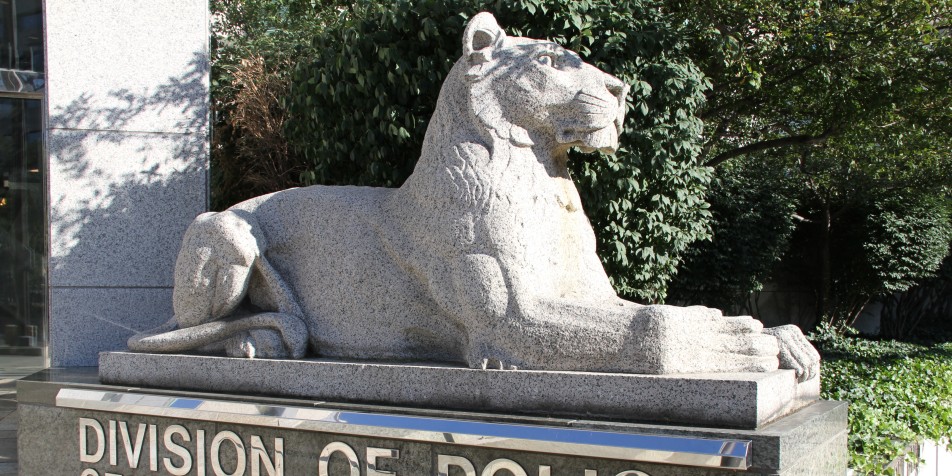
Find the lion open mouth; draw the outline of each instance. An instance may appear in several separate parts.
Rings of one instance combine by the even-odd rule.
[[[592,131],[581,130],[577,129],[559,129],[556,139],[558,143],[571,145],[579,148],[582,152],[589,153],[597,150],[609,154],[616,152],[618,146],[619,130],[613,125]]]
[[[611,154],[617,150],[619,138],[623,124],[625,109],[624,94],[617,103],[611,102],[588,93],[580,92],[572,103],[576,109],[574,118],[557,125],[556,134],[557,143],[578,147],[582,152],[589,153],[597,150],[602,152]]]

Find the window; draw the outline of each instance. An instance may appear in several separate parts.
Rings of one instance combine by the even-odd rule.
[[[11,376],[28,373],[45,366],[47,331],[47,253],[45,173],[45,160],[43,138],[43,106],[44,68],[42,4],[40,0],[0,0],[0,375]]]
[[[43,28],[42,5],[40,0],[0,0],[0,68],[15,70],[35,72],[44,72]]]

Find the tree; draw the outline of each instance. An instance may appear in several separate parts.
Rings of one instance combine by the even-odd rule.
[[[697,241],[686,252],[678,273],[670,285],[670,296],[673,302],[704,305],[735,313],[754,312],[747,307],[749,293],[761,290],[766,282],[773,277],[775,268],[789,249],[792,236],[797,224],[793,217],[799,203],[798,188],[784,168],[782,160],[759,157],[753,160],[743,159],[726,163],[719,169],[708,196],[712,214],[712,240]]]
[[[952,10],[948,1],[924,2],[913,0],[855,2],[847,0],[829,2],[790,0],[669,0],[664,4],[691,32],[691,57],[713,81],[702,116],[706,124],[704,162],[713,167],[733,158],[761,151],[823,145],[831,138],[854,129],[879,125],[899,132],[903,126],[920,126],[948,136],[952,122],[952,87],[948,81],[952,68],[948,60],[952,51],[952,38],[948,33]]]
[[[460,53],[460,40],[466,18],[481,10],[491,10],[510,34],[551,39],[581,54],[588,61],[632,84],[621,149],[614,157],[574,158],[573,174],[597,234],[600,254],[619,294],[651,302],[664,299],[667,283],[686,245],[707,234],[707,205],[703,198],[710,171],[696,162],[702,125],[696,116],[707,84],[697,68],[683,55],[680,35],[651,1],[567,0],[527,0],[511,2],[487,2],[471,0],[433,0],[415,2],[399,1],[383,5],[360,2],[353,7],[346,21],[316,34],[309,56],[298,62],[291,80],[291,92],[284,104],[293,117],[287,124],[287,135],[295,151],[307,159],[306,183],[398,186],[409,175],[419,154],[427,121],[433,110],[441,82]]]
[[[786,268],[797,270],[801,279],[816,290],[818,315],[843,323],[851,322],[862,305],[877,294],[906,288],[934,270],[948,246],[947,199],[952,181],[952,65],[952,38],[949,34],[950,2],[942,1],[807,2],[747,0],[669,0],[665,5],[692,31],[691,56],[711,78],[713,84],[701,113],[706,125],[703,162],[718,167],[718,177],[758,170],[750,164],[767,160],[796,187],[797,210],[790,218],[798,227],[790,242]],[[901,238],[930,237],[932,241],[899,246]],[[773,185],[752,183],[751,195]],[[726,197],[712,197],[714,203],[723,202]]]
[[[949,201],[952,153],[949,142],[935,141],[931,134],[910,127],[903,136],[896,137],[878,128],[856,128],[831,140],[829,146],[800,152],[794,175],[801,185],[802,203],[798,215],[802,231],[797,254],[798,267],[817,290],[818,316],[833,324],[850,325],[870,300],[884,294],[904,291],[920,280],[931,276],[948,252],[952,229]]]

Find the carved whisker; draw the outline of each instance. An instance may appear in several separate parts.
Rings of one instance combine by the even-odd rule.
[[[603,104],[588,102],[578,98],[577,97],[574,101],[574,102],[588,105],[604,109],[608,109],[608,107]]]
[[[587,92],[581,91],[579,91],[577,96],[576,98],[578,101],[580,97],[583,96],[594,99],[595,100],[601,103],[609,103],[610,105],[610,102],[605,100],[605,99]]]

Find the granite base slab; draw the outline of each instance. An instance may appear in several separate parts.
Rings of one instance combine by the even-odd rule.
[[[18,382],[20,420],[19,447],[20,475],[77,474],[266,474],[273,475],[322,474],[337,476],[357,474],[392,474],[411,476],[446,474],[512,474],[568,476],[720,476],[743,475],[773,476],[842,475],[846,471],[847,404],[820,400],[757,430],[536,417],[385,406],[336,407],[316,401],[219,393],[135,389],[91,383],[82,375],[70,383],[72,370],[48,370]],[[492,433],[502,428],[516,431],[505,437]]]
[[[259,360],[190,355],[176,355],[105,352],[100,354],[99,376],[103,384],[198,391],[209,391],[315,399],[332,402],[393,405],[432,409],[469,410],[558,417],[607,419],[638,422],[653,422],[751,429],[758,428],[817,400],[819,395],[819,378],[798,384],[791,369],[765,373],[649,375],[511,370],[484,370],[428,364],[405,364],[316,360]]]

